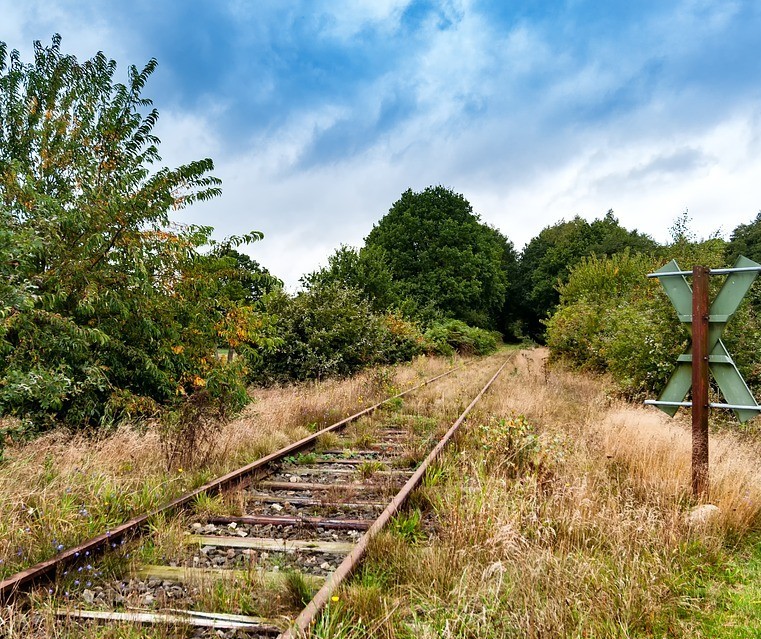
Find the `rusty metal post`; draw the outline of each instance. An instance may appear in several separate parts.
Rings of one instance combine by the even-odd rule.
[[[692,331],[692,488],[694,497],[707,501],[709,493],[709,460],[708,415],[709,409],[708,386],[709,359],[708,346],[709,311],[708,296],[709,269],[702,266],[693,266]]]

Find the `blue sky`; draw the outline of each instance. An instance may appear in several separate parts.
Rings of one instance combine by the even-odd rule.
[[[214,225],[220,235],[263,230],[266,238],[247,251],[293,287],[301,274],[318,267],[339,244],[357,245],[403,191],[440,183],[466,195],[483,220],[502,230],[519,249],[544,227],[577,214],[592,220],[613,208],[622,223],[665,241],[674,218],[688,208],[697,234],[728,233],[738,224],[750,221],[761,207],[761,3],[754,1],[505,1],[475,0],[191,1],[0,0],[0,38],[29,58],[33,39],[48,41],[55,31],[63,36],[62,49],[84,59],[101,50],[124,67],[156,57],[160,65],[144,91],[162,114],[157,130],[165,163],[171,165],[211,156],[223,181],[223,197],[182,212],[181,221]]]

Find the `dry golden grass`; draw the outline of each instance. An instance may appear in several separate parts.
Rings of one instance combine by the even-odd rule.
[[[689,417],[682,414],[673,419],[654,408],[634,405],[613,398],[611,389],[600,379],[558,369],[550,373],[544,367],[545,350],[523,351],[516,361],[518,374],[501,380],[495,393],[486,399],[482,410],[501,415],[521,413],[545,432],[570,436],[585,442],[593,463],[604,464],[606,460],[624,464],[633,486],[650,500],[684,504],[690,502],[691,440]],[[716,523],[729,530],[744,532],[757,525],[761,514],[761,468],[757,463],[760,450],[745,437],[737,436],[727,429],[710,433],[710,502],[720,508],[722,518]]]
[[[687,516],[694,503],[689,495],[690,433],[681,420],[671,420],[654,409],[628,405],[612,397],[603,380],[544,366],[545,352],[539,349],[519,353],[483,401],[458,441],[460,449],[447,454],[436,487],[425,486],[416,504],[430,503],[437,533],[426,546],[410,546],[392,534],[384,534],[371,548],[369,561],[354,582],[344,590],[340,604],[315,631],[315,636],[420,638],[437,637],[674,637],[714,636],[714,631],[705,631],[704,619],[719,607],[720,592],[734,592],[734,584],[722,582],[725,565],[732,565],[732,548],[761,524],[761,479],[754,463],[755,451],[726,430],[712,435],[711,495],[721,514],[707,526],[689,526]],[[750,637],[761,628],[732,634],[730,617],[728,636]]]
[[[24,444],[8,445],[0,474],[0,578],[54,555],[58,550],[74,545],[216,476],[274,451],[314,430],[353,413],[395,392],[406,389],[450,368],[454,362],[443,358],[419,358],[408,365],[370,370],[349,379],[314,382],[262,389],[252,389],[253,401],[238,418],[216,430],[204,463],[187,468],[168,468],[161,439],[156,428],[138,430],[125,426],[99,439],[58,431]]]

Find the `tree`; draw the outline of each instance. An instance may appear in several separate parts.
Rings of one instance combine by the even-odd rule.
[[[366,246],[360,249],[342,245],[328,259],[328,265],[302,278],[302,283],[308,288],[335,283],[344,287],[356,289],[371,306],[374,311],[384,311],[399,305],[401,300],[385,255],[385,249],[377,246]]]
[[[240,304],[251,305],[255,304],[261,300],[263,296],[283,286],[283,282],[269,273],[269,271],[248,255],[233,248],[231,238],[227,238],[224,242],[215,245],[212,251],[208,254],[207,259],[212,265],[213,277],[218,280],[220,287],[220,295],[226,300]]]
[[[193,278],[198,265],[199,248],[209,242],[211,228],[173,225],[168,213],[219,195],[219,180],[208,174],[214,166],[209,158],[171,169],[159,166],[158,140],[152,133],[159,114],[141,93],[157,62],[153,59],[141,70],[129,66],[126,85],[113,81],[117,64],[100,53],[82,63],[60,51],[61,36],[55,35],[50,46],[34,45],[34,63],[23,64],[17,51],[8,52],[6,44],[0,42],[0,202],[3,296],[0,302],[0,413],[32,418],[40,429],[59,417],[74,426],[152,410],[202,387],[228,387],[241,397],[230,372],[215,365],[216,327],[221,318]],[[187,295],[193,285],[199,294]]]
[[[589,223],[578,216],[567,222],[563,221],[544,229],[526,245],[521,255],[520,261],[518,289],[522,307],[521,312],[529,333],[536,338],[542,337],[543,329],[542,321],[552,313],[559,301],[558,286],[567,280],[568,272],[586,256],[610,256],[627,249],[636,252],[651,252],[657,250],[657,245],[649,236],[622,228],[610,209],[603,218]]]
[[[366,247],[383,251],[400,296],[414,301],[421,315],[430,317],[438,315],[462,320],[477,326],[495,328],[502,312],[508,281],[505,267],[515,256],[511,243],[497,231],[480,222],[468,201],[462,196],[442,186],[435,186],[416,193],[408,189],[371,231],[366,240]]]
[[[726,247],[726,262],[732,265],[740,254],[761,264],[761,211],[759,211],[754,220],[747,224],[740,224],[733,231],[730,237],[730,240]]]

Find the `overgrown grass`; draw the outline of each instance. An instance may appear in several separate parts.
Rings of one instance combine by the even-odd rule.
[[[514,366],[497,383],[458,440],[459,451],[446,455],[415,500],[436,532],[426,543],[401,533],[412,525],[399,519],[371,545],[367,562],[356,578],[339,593],[339,599],[312,633],[317,637],[432,639],[436,637],[759,637],[761,610],[758,582],[761,573],[761,475],[752,461],[758,452],[724,431],[713,436],[711,495],[721,514],[703,526],[689,523],[689,510],[695,505],[689,493],[689,430],[659,413],[611,400],[602,380],[558,370],[547,372],[539,350],[519,355]]]
[[[322,427],[384,397],[389,387],[406,389],[451,367],[451,361],[437,358],[419,358],[410,364],[376,371],[370,370],[346,380],[332,380],[253,390],[254,402],[246,408],[238,419],[219,428],[205,450],[203,460],[197,459],[190,467],[174,466],[167,471],[165,448],[157,430],[150,426],[137,429],[125,427],[99,438],[70,434],[63,429],[30,442],[7,446],[0,470],[0,579],[50,557],[60,551],[117,525],[135,515],[154,508],[187,490],[223,473],[259,458],[307,434],[310,427]],[[220,513],[235,511],[235,507],[202,500],[197,505],[199,512]],[[330,445],[336,439],[326,435],[321,443]]]
[[[125,427],[102,438],[72,436],[62,430],[32,442],[10,446],[0,470],[0,578],[13,573],[156,506],[231,469],[261,457],[340,417],[351,414],[393,391],[406,389],[453,366],[450,360],[423,357],[409,365],[368,371],[351,379],[254,390],[255,400],[237,420],[220,428],[206,450],[214,453],[194,460],[188,467],[175,465],[168,470],[161,440],[153,428],[131,429]],[[75,574],[71,581],[59,580],[50,595],[45,588],[34,594],[34,616],[15,606],[0,608],[0,637],[166,637],[181,636],[179,629],[143,627],[116,623],[106,626],[90,622],[63,622],[54,616],[54,609],[78,600],[73,591],[68,598],[65,590],[85,587]],[[211,610],[269,617],[293,616],[297,597],[306,598],[308,591],[293,580],[290,585],[269,583],[252,570],[246,579],[208,580],[193,584],[197,606]],[[342,449],[374,442],[376,429],[408,411],[433,410],[439,418],[449,410],[444,399],[463,382],[475,387],[485,374],[475,367],[458,373],[461,382],[447,379],[414,394],[412,398],[348,429],[349,440],[332,434],[321,437],[321,447]],[[94,585],[109,577],[124,576],[140,564],[159,562],[182,554],[187,522],[172,518],[164,522],[154,522],[155,535],[147,542],[128,546],[110,554],[106,564],[95,567],[85,575]],[[225,497],[201,496],[194,504],[195,515],[241,514],[243,506],[240,496]]]

